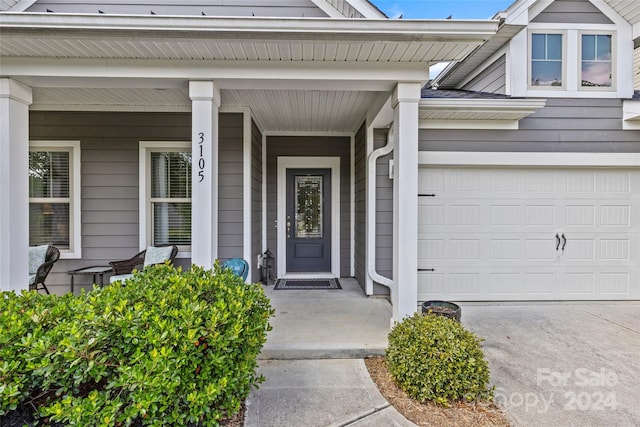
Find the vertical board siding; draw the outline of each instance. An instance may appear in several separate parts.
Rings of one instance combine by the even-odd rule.
[[[468,83],[461,88],[464,90],[471,91],[495,93],[500,94],[506,94],[506,56],[504,55],[497,60],[481,72]]]
[[[526,152],[592,152],[635,153],[640,152],[640,131],[622,131],[622,101],[618,99],[551,99],[547,99],[547,106],[528,117],[521,120],[519,124],[520,130],[453,130],[435,129],[431,130],[421,129],[419,133],[419,151],[474,151],[497,152],[505,151]]]
[[[275,1],[253,0],[221,0],[204,2],[194,1],[179,2],[164,0],[138,0],[129,2],[89,0],[80,1],[68,0],[40,0],[27,9],[27,12],[44,12],[48,9],[58,13],[98,13],[98,9],[107,14],[139,14],[150,15],[152,10],[156,15],[193,15],[200,16],[204,14],[208,16],[258,16],[281,17],[327,17],[327,15],[310,0],[281,0]]]
[[[277,157],[282,156],[303,156],[307,157],[320,156],[340,156],[340,217],[341,221],[340,228],[340,251],[341,277],[350,277],[350,247],[351,243],[350,239],[351,233],[350,226],[350,137],[302,136],[269,136],[267,141],[267,246],[278,258],[277,247],[277,238],[275,225],[277,217]]]
[[[262,220],[263,216],[262,209],[262,173],[263,169],[262,160],[262,134],[254,121],[251,121],[251,136],[251,204],[252,202],[251,211],[252,235],[251,240],[252,250],[251,248],[252,259],[247,261],[253,264],[251,281],[256,282],[260,280],[260,270],[254,267],[258,257],[262,252]]]
[[[55,265],[47,280],[47,284],[53,292],[64,293],[69,291],[70,278],[65,271],[90,265],[106,265],[109,261],[129,258],[139,251],[139,163],[139,141],[189,141],[191,137],[191,115],[187,113],[128,113],[106,112],[30,112],[30,140],[73,140],[81,142],[81,213],[82,259],[61,259]],[[238,166],[234,165],[231,169],[221,163],[220,185],[225,196],[221,196],[221,219],[236,216],[242,218],[242,191],[234,191],[242,186],[242,176],[237,177]],[[238,156],[241,165],[242,116],[238,119],[229,114],[220,114],[221,161],[231,160]],[[223,253],[232,256],[242,256],[242,223],[234,236],[228,224],[221,227],[227,229],[223,244]],[[77,290],[81,287],[89,288],[90,277],[78,276],[75,281]],[[190,267],[190,259],[177,259],[175,265]]]
[[[219,176],[218,213],[219,217],[218,224],[218,257],[222,260],[237,257],[243,258],[243,133],[243,113],[227,113],[220,115],[219,132]]]
[[[376,269],[379,274],[389,278],[393,278],[393,183],[389,176],[389,162],[393,157],[393,152],[385,156],[378,158],[376,165]],[[377,149],[386,145],[388,132],[385,130],[376,130],[374,134],[374,148]],[[374,287],[374,294],[388,294],[390,289],[375,282]]]
[[[579,23],[602,24],[612,24],[608,17],[602,13],[599,9],[587,0],[556,0],[544,10],[530,22],[551,23]]]
[[[366,129],[366,124],[364,123],[357,132],[354,139],[355,147],[354,172],[355,190],[354,199],[355,211],[354,238],[355,266],[354,264],[355,277],[360,286],[364,289],[366,282],[367,273],[366,268],[366,210],[367,206],[366,199],[367,152]]]

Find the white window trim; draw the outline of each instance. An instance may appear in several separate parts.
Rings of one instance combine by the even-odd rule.
[[[151,169],[151,153],[172,150],[183,150],[191,152],[192,147],[190,141],[139,141],[139,189],[140,193],[139,200],[139,249],[144,250],[151,245],[152,237],[152,224],[150,204],[151,186],[151,180],[147,176]],[[191,258],[191,250],[185,251],[178,251],[177,258]]]
[[[66,151],[70,152],[70,159],[71,164],[69,170],[70,192],[69,199],[71,205],[69,211],[70,216],[69,221],[69,235],[70,249],[60,249],[60,259],[79,259],[82,257],[81,242],[81,145],[80,141],[53,141],[37,140],[29,142],[29,151]]]
[[[577,78],[579,91],[598,92],[617,92],[617,87],[617,40],[616,33],[612,31],[602,31],[580,30],[578,33],[578,56]],[[582,35],[607,35],[611,36],[611,76],[612,84],[608,87],[582,87]]]
[[[562,30],[544,30],[530,30],[528,34],[527,45],[527,86],[530,91],[550,91],[555,92],[567,90],[567,32]],[[562,56],[561,60],[562,70],[562,86],[536,86],[532,84],[532,65],[533,61],[532,54],[532,43],[533,35],[537,34],[558,35],[562,35]]]

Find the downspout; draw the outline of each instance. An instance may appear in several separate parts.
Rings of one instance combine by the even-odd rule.
[[[367,270],[370,280],[367,280],[366,288],[366,295],[373,295],[373,285],[372,281],[379,283],[391,289],[394,285],[392,280],[379,274],[376,270],[376,171],[377,159],[386,155],[393,151],[393,124],[389,129],[389,131],[386,145],[371,152],[368,158],[367,201],[367,231],[366,235],[367,241]]]

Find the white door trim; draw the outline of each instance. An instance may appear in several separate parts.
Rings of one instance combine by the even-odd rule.
[[[282,156],[277,158],[277,221],[278,225],[277,232],[277,246],[278,250],[277,269],[279,277],[294,277],[296,273],[288,274],[286,269],[286,170],[293,168],[316,168],[331,169],[331,222],[332,226],[331,233],[331,274],[335,277],[340,277],[340,157],[286,157]],[[299,277],[308,277],[309,273],[301,273]]]
[[[537,152],[432,152],[420,151],[419,156],[419,164],[433,166],[459,165],[482,166],[529,166],[552,167],[556,166],[575,167],[640,167],[640,153],[559,153]]]

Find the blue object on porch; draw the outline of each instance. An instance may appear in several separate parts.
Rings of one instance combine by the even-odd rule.
[[[249,272],[249,267],[248,262],[241,258],[232,258],[225,261],[222,265],[222,269],[231,269],[232,273],[240,277],[244,280],[246,280]]]

